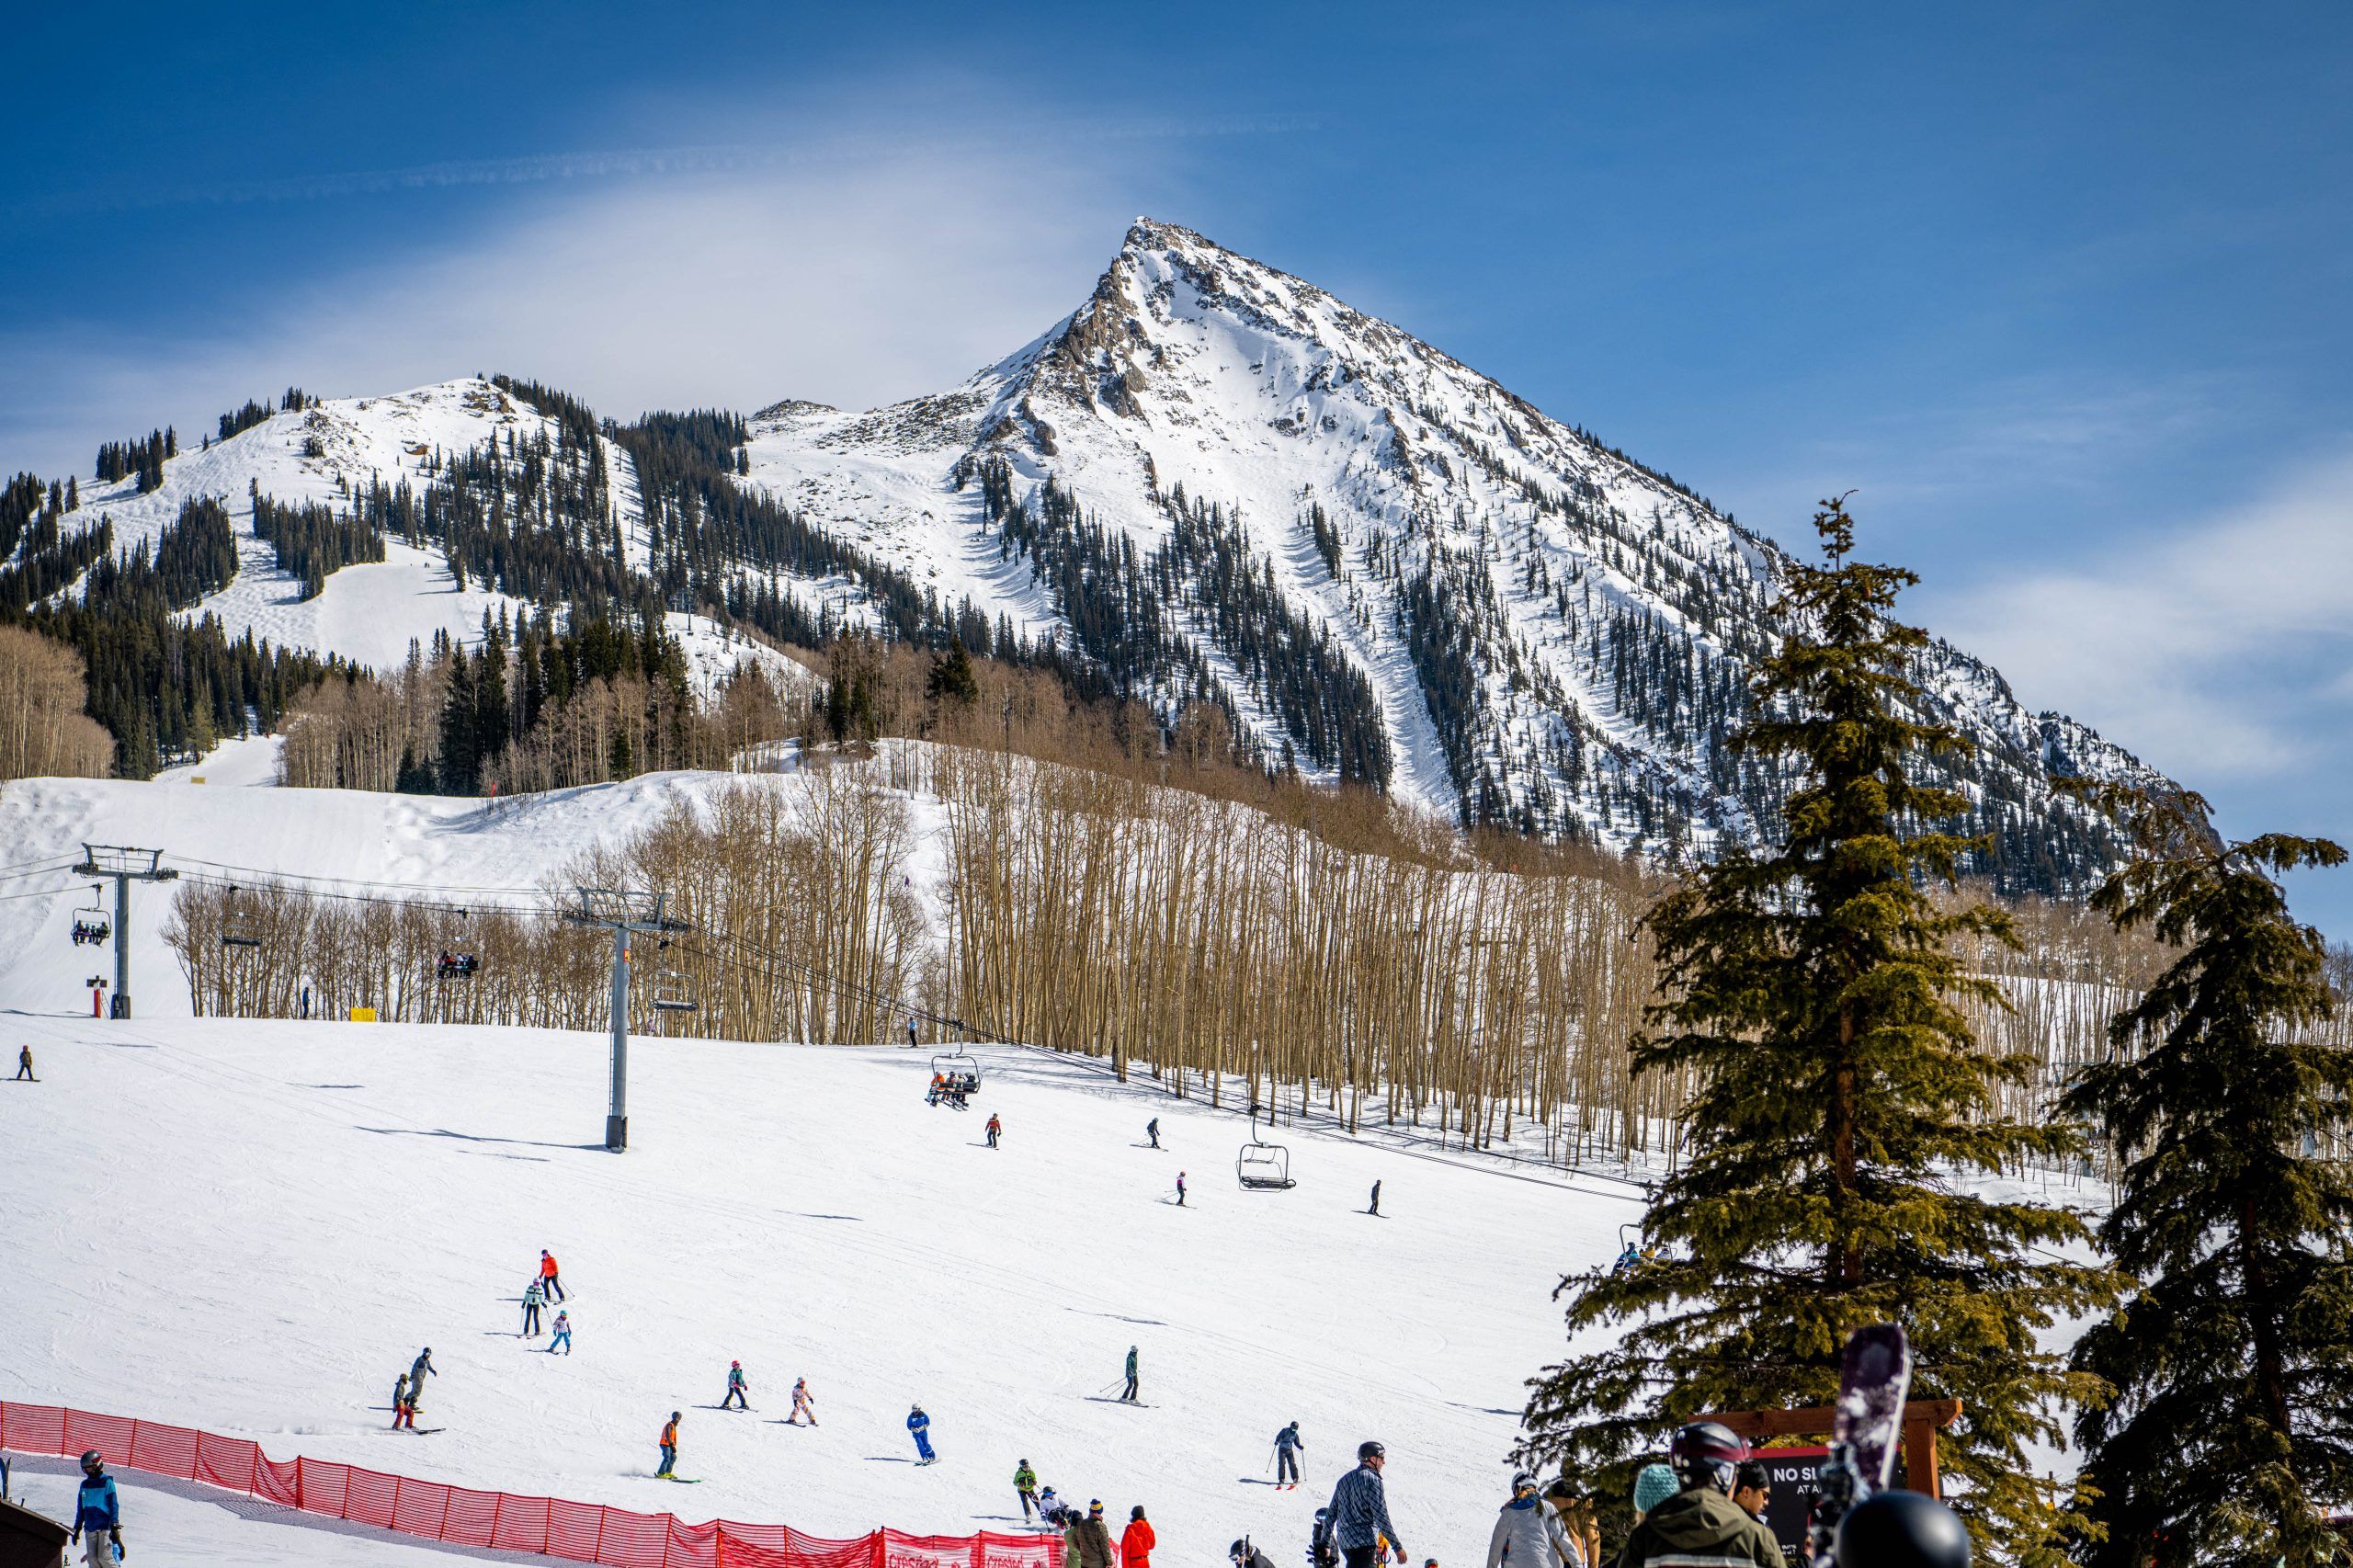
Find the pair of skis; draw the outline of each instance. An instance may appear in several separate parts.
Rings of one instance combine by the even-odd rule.
[[[1857,1330],[1845,1349],[1829,1457],[1820,1468],[1811,1526],[1812,1562],[1818,1568],[1836,1568],[1835,1543],[1839,1525],[1854,1507],[1888,1487],[1902,1433],[1902,1419],[1913,1369],[1907,1336],[1900,1325],[1881,1324]]]

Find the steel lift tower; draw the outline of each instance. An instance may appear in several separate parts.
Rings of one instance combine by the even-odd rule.
[[[73,875],[94,879],[111,878],[115,884],[115,985],[108,1016],[126,1020],[132,1016],[129,967],[131,932],[128,888],[131,881],[159,882],[177,879],[178,871],[160,867],[161,850],[85,844],[84,861],[73,869]]]
[[[627,1139],[626,1075],[631,937],[638,933],[663,935],[692,929],[688,924],[665,918],[666,895],[640,891],[578,887],[578,904],[565,915],[570,923],[609,929],[612,934],[610,1014],[611,1064],[609,1112],[607,1120],[605,1146],[610,1152],[624,1152]]]

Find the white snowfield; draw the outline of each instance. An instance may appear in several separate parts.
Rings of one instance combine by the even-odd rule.
[[[951,1534],[1018,1524],[1011,1472],[1025,1457],[1064,1496],[1150,1510],[1165,1565],[1213,1564],[1245,1532],[1287,1566],[1361,1437],[1387,1442],[1392,1509],[1409,1551],[1453,1565],[1478,1558],[1506,1483],[1524,1379],[1561,1349],[1551,1290],[1562,1270],[1607,1261],[1632,1202],[1454,1156],[1422,1158],[1327,1134],[1289,1133],[1295,1190],[1245,1193],[1233,1177],[1242,1119],[1080,1062],[1010,1048],[982,1051],[984,1085],[970,1113],[925,1107],[926,1052],[652,1039],[631,1051],[630,1153],[601,1151],[608,1053],[602,1037],[560,1031],[178,1019],[113,1022],[14,1012],[0,1044],[31,1043],[42,1081],[0,1084],[8,1220],[0,1229],[0,1397],[152,1417],[257,1440],[276,1457],[302,1453],[449,1483],[854,1536],[879,1524]],[[125,1505],[133,1562],[376,1562],[440,1551],[314,1521],[257,1524],[244,1499],[164,1494],[131,1479]],[[544,1245],[561,1260],[576,1343],[568,1358],[517,1336],[520,1293]],[[426,1345],[437,1364],[415,1436],[389,1430],[392,1380]],[[1306,1437],[1306,1485],[1279,1494],[1268,1484],[1272,1437],[1294,1418]],[[681,1487],[653,1480],[657,1429],[682,1410]],[[54,1464],[20,1476],[17,1493],[62,1512],[71,1481]],[[940,1463],[919,1470],[903,1423],[915,1402],[930,1413]],[[718,1411],[730,1358],[745,1362],[755,1410]],[[821,1426],[784,1426],[793,1379],[808,1378]],[[1140,1351],[1142,1407],[1114,1401],[1129,1346]],[[1003,1148],[983,1145],[989,1111],[1005,1119]],[[1384,1218],[1362,1211],[1378,1178]],[[1156,1115],[1165,1150],[1142,1146]]]

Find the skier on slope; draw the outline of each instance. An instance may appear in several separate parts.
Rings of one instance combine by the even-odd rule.
[[[71,1543],[79,1544],[85,1530],[90,1536],[84,1561],[89,1568],[114,1568],[122,1551],[119,1498],[114,1481],[104,1473],[103,1457],[95,1449],[82,1453],[80,1462],[84,1474],[77,1492],[75,1517],[70,1538]]]
[[[553,1354],[561,1347],[563,1353],[568,1356],[572,1353],[572,1332],[567,1310],[560,1309],[553,1322],[553,1331],[547,1353]]]
[[[1277,1488],[1281,1491],[1288,1483],[1290,1489],[1296,1489],[1300,1479],[1299,1453],[1303,1451],[1304,1444],[1300,1433],[1298,1421],[1293,1420],[1278,1434],[1274,1441],[1277,1462]]]
[[[1180,1170],[1176,1178],[1176,1206],[1186,1206],[1186,1173]]]
[[[28,1043],[20,1046],[17,1073],[15,1077],[18,1080],[29,1080],[38,1081],[35,1075],[32,1053]]]
[[[930,1465],[937,1458],[927,1436],[930,1420],[920,1405],[914,1405],[905,1424],[912,1436],[919,1455],[918,1465]]]
[[[1371,1215],[1378,1217],[1380,1213],[1380,1200],[1381,1189],[1381,1182],[1377,1179],[1371,1187],[1368,1212]]]
[[[413,1428],[413,1410],[410,1403],[409,1381],[408,1374],[404,1371],[397,1374],[392,1398],[394,1418],[392,1426],[394,1430],[407,1426]]]
[[[412,1366],[409,1375],[409,1404],[412,1426],[415,1412],[421,1407],[422,1392],[426,1376],[438,1376],[438,1370],[432,1366],[430,1346],[423,1347]]]
[[[791,1407],[787,1424],[798,1425],[803,1414],[808,1416],[808,1424],[813,1427],[818,1424],[813,1413],[813,1399],[807,1389],[805,1378],[798,1378],[792,1390]]]
[[[1712,1564],[1755,1563],[1759,1568],[1781,1568],[1784,1558],[1774,1533],[1734,1504],[1729,1495],[1738,1463],[1748,1456],[1746,1447],[1730,1429],[1715,1422],[1689,1424],[1677,1432],[1670,1446],[1670,1461],[1681,1490],[1656,1504],[1632,1530],[1618,1561],[1619,1568],[1643,1568],[1649,1562],[1705,1561]]]
[[[1120,1397],[1123,1402],[1134,1403],[1139,1401],[1138,1352],[1137,1346],[1131,1346],[1127,1353],[1124,1366],[1125,1388]]]
[[[523,1323],[520,1336],[527,1337],[536,1336],[540,1331],[542,1293],[539,1278],[535,1277],[528,1282],[522,1300]]]
[[[1159,1137],[1159,1123],[1156,1117],[1149,1121],[1146,1129],[1150,1145],[1154,1150],[1161,1147]]]
[[[988,1147],[995,1149],[998,1147],[1002,1126],[998,1116],[993,1112],[985,1127],[986,1139]]]
[[[1503,1568],[1507,1552],[1512,1568],[1583,1568],[1581,1554],[1557,1512],[1542,1501],[1534,1479],[1523,1471],[1513,1478],[1511,1498],[1502,1506],[1491,1535],[1485,1568]]]
[[[551,1302],[562,1302],[569,1294],[562,1284],[557,1261],[549,1251],[543,1248],[540,1254],[540,1271],[544,1299]]]
[[[1369,1439],[1358,1446],[1359,1465],[1340,1477],[1328,1508],[1334,1539],[1348,1568],[1373,1568],[1384,1540],[1393,1551],[1397,1563],[1404,1564],[1408,1559],[1387,1510],[1382,1475],[1385,1465],[1385,1448],[1381,1443]]]
[[[658,1441],[661,1453],[661,1461],[655,1478],[676,1479],[673,1473],[678,1442],[678,1428],[683,1415],[679,1411],[673,1411],[662,1430]]]
[[[739,1360],[731,1360],[731,1367],[727,1378],[727,1389],[720,1408],[726,1409],[732,1405],[748,1410],[746,1379]]]
[[[1028,1524],[1038,1506],[1038,1476],[1025,1457],[1018,1461],[1013,1479],[1023,1512],[1023,1523]]]

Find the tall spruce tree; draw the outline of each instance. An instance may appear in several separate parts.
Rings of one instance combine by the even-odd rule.
[[[1823,1405],[1835,1397],[1842,1344],[1856,1326],[1893,1320],[1909,1330],[1918,1364],[1915,1398],[1961,1397],[1966,1413],[1939,1446],[1949,1494],[1981,1545],[2007,1562],[2054,1562],[2061,1512],[2028,1467],[2027,1444],[2060,1437],[2054,1402],[2097,1396],[2098,1381],[2038,1346],[2038,1330],[2114,1300],[2119,1283],[2109,1271],[2037,1251],[2087,1239],[2070,1213],[1972,1189],[1970,1178],[2027,1156],[2060,1159],[2080,1146],[2075,1131],[2002,1119],[1995,1091],[2028,1080],[2028,1061],[1984,1052],[1957,1004],[2002,1000],[1962,955],[1983,944],[2016,944],[2006,915],[1982,905],[1939,911],[1926,884],[1950,881],[1972,841],[1933,829],[1966,810],[1961,795],[1913,781],[1920,756],[1966,745],[1955,731],[1910,718],[1917,690],[1904,674],[1925,634],[1888,617],[1911,572],[1850,561],[1854,528],[1841,497],[1815,516],[1827,565],[1792,565],[1778,611],[1786,640],[1756,666],[1754,718],[1730,740],[1792,780],[1779,847],[1757,856],[1733,851],[1695,873],[1646,918],[1661,963],[1663,994],[1634,1050],[1638,1069],[1689,1075],[1682,1124],[1688,1160],[1659,1187],[1643,1226],[1659,1258],[1631,1270],[1564,1278],[1571,1336],[1593,1345],[1532,1380],[1523,1453],[1618,1497],[1676,1426],[1709,1412]]]
[[[2291,919],[2276,872],[2343,864],[2347,852],[2335,843],[2275,835],[2224,844],[2207,828],[2204,801],[2142,801],[2136,823],[2145,856],[2109,878],[2093,901],[2122,930],[2145,928],[2180,952],[2154,985],[2111,1024],[2109,1059],[2079,1074],[2064,1108],[2097,1124],[2127,1161],[2099,1238],[2108,1254],[2143,1283],[2123,1307],[2078,1342],[2074,1365],[2119,1391],[2113,1406],[2084,1412],[2075,1425],[2090,1487],[2080,1560],[2091,1567],[2342,1562],[2345,1545],[2325,1525],[2326,1506],[2353,1496],[2353,1184],[2342,1145],[2353,1113],[2353,1056],[2312,1035],[2334,1006],[2320,933]]]

